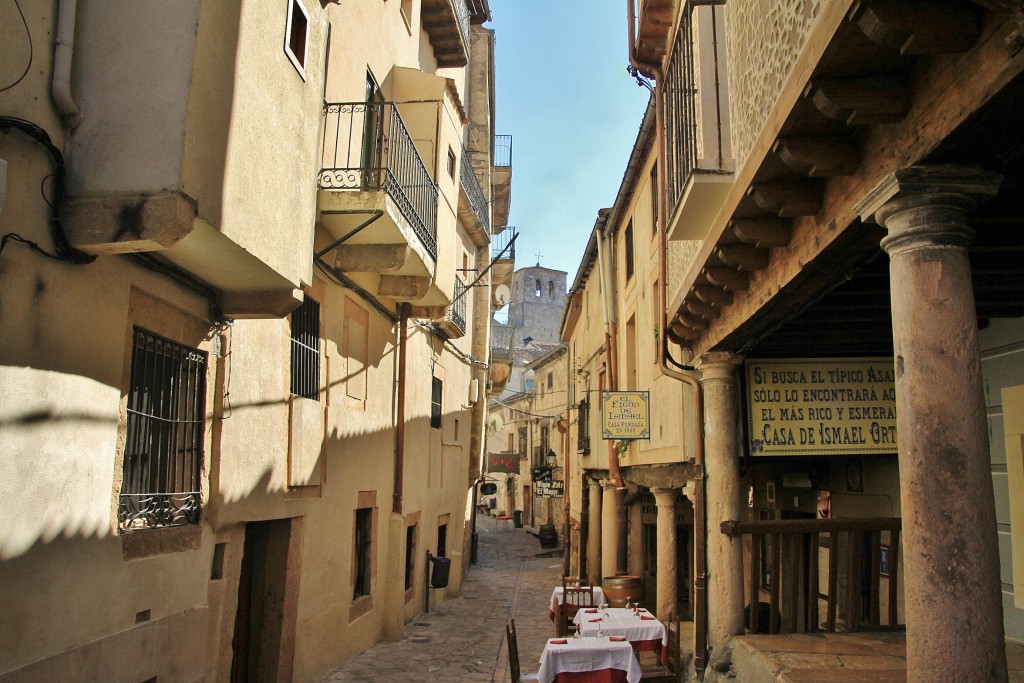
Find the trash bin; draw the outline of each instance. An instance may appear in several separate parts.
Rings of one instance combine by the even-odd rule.
[[[432,568],[430,582],[431,588],[444,588],[448,585],[451,560],[449,558],[430,555],[430,559]]]
[[[522,517],[523,514],[521,510],[513,510],[513,520],[515,528],[522,528],[523,524]]]

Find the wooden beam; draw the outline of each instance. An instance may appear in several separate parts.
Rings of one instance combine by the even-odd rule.
[[[736,237],[745,243],[763,248],[780,247],[786,246],[789,242],[792,231],[791,223],[787,220],[770,218],[759,218],[755,219],[734,219],[730,225]]]
[[[691,313],[700,317],[706,320],[712,320],[717,318],[721,313],[721,308],[700,301],[691,299],[686,301],[684,304],[685,309]]]
[[[704,330],[708,328],[708,323],[703,319],[693,315],[685,311],[682,311],[676,316],[676,320],[684,326],[694,330]]]
[[[733,299],[733,293],[712,285],[695,285],[692,289],[694,296],[699,300],[708,304],[720,306],[726,306],[732,303]]]
[[[980,26],[975,13],[964,5],[930,2],[919,0],[870,0],[858,6],[852,18],[865,36],[875,43],[894,49],[905,55],[942,54],[964,52],[976,41],[980,33]]]
[[[854,172],[859,164],[859,154],[852,141],[845,137],[828,137],[826,138],[786,138],[777,140],[773,148],[785,165],[797,172],[813,177],[847,176]]]
[[[909,110],[908,88],[904,78],[894,74],[885,77],[851,78],[815,78],[808,86],[805,93],[821,113],[830,118],[854,126],[869,125],[883,123],[894,123],[902,120]]]
[[[759,207],[782,218],[815,215],[821,207],[821,189],[817,182],[805,181],[803,182],[782,182],[764,183],[751,185],[748,193]]]
[[[722,244],[715,251],[715,255],[727,265],[734,267],[742,271],[762,270],[768,266],[770,251],[747,244]]]
[[[713,266],[705,268],[704,272],[709,282],[722,288],[728,291],[741,291],[746,290],[749,286],[749,277],[744,273],[729,267],[724,267]]]

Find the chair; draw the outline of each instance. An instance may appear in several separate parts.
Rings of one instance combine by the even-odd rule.
[[[560,604],[556,604],[555,611],[554,621],[556,637],[566,637],[569,633],[569,626],[568,611],[564,605],[559,603]]]
[[[510,671],[513,683],[521,683],[537,681],[538,679],[537,674],[521,674],[514,618],[506,626],[506,641],[508,649],[508,655]]]
[[[562,576],[562,585],[563,591],[568,588],[574,588],[578,578],[580,587],[587,587],[587,582],[586,577],[578,577]]]
[[[680,628],[678,619],[674,619],[665,623],[668,643],[666,649],[665,665],[643,667],[641,680],[646,683],[678,683],[681,671],[680,644]]]

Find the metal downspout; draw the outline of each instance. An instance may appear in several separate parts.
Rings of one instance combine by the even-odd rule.
[[[662,374],[688,385],[694,390],[694,420],[695,462],[698,472],[694,496],[694,577],[694,666],[698,680],[702,681],[707,664],[707,636],[706,505],[703,424],[703,393],[699,380],[668,366],[667,273],[666,225],[658,226],[659,302],[660,334],[658,367]],[[666,160],[664,75],[659,67],[637,61],[635,50],[635,0],[626,0],[627,7],[628,45],[629,61],[639,72],[655,80],[657,159]],[[666,175],[664,169],[658,175],[658,215],[662,221],[668,221]]]
[[[397,514],[403,514],[404,459],[405,433],[405,415],[407,330],[410,305],[406,302],[402,302],[399,307],[400,312],[398,344],[398,368],[396,412],[394,480],[393,506],[392,511]]]

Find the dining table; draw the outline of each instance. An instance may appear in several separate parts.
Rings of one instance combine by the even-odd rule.
[[[556,586],[552,592],[549,609],[549,619],[553,620],[557,609],[557,606],[564,603],[564,588],[561,586]],[[600,586],[593,587],[593,599],[594,605],[599,605],[604,603],[604,594]]]
[[[548,640],[540,656],[540,665],[537,676],[540,683],[638,683],[642,676],[642,669],[629,642],[620,636],[607,637],[572,637]]]
[[[625,637],[635,652],[652,651],[657,653],[663,665],[666,659],[668,641],[665,626],[652,614],[643,608],[635,610],[628,608],[586,608],[578,611],[574,619],[580,634],[586,637],[592,637],[600,633],[606,636],[618,636]]]

